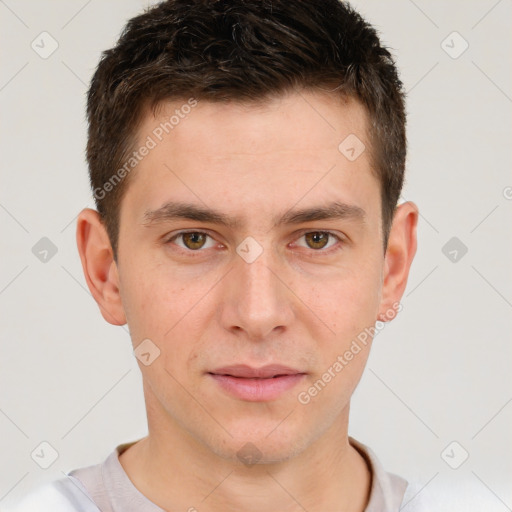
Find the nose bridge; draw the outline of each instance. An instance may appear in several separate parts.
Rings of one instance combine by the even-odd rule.
[[[239,277],[246,291],[247,297],[250,301],[255,301],[263,299],[269,306],[271,302],[276,300],[278,292],[277,287],[277,279],[273,271],[271,271],[273,259],[267,250],[265,254],[261,254],[255,261],[248,263],[245,261],[239,263]]]
[[[230,328],[236,326],[243,329],[250,337],[261,338],[269,334],[274,328],[286,326],[290,320],[290,306],[287,300],[286,287],[277,276],[279,272],[278,265],[278,259],[273,255],[270,247],[260,248],[254,260],[256,245],[243,246],[242,243],[237,252],[239,252],[231,278],[233,282],[233,294],[231,298],[231,303],[228,307],[232,313],[229,317]],[[253,253],[251,258],[244,256],[243,248],[250,248],[245,254]]]

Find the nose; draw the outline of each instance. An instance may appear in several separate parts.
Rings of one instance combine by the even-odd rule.
[[[293,294],[284,281],[284,270],[276,263],[276,259],[272,257],[270,249],[265,249],[256,260],[249,263],[241,257],[236,257],[233,268],[226,277],[227,281],[223,284],[228,288],[223,290],[223,301],[221,309],[221,320],[224,328],[236,333],[244,332],[248,339],[255,341],[261,341],[268,338],[275,331],[284,330],[290,326],[294,316],[292,300]]]

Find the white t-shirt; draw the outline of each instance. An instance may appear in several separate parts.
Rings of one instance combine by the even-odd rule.
[[[4,512],[165,512],[140,492],[131,481],[119,461],[119,455],[136,441],[119,445],[102,463],[70,471],[65,477],[38,487],[14,507]],[[372,479],[369,501],[364,512],[433,512],[432,500],[419,485],[412,485],[399,476],[386,472],[371,449],[349,436],[349,443],[359,451],[368,464]]]

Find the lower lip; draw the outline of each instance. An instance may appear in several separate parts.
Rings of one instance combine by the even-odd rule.
[[[279,398],[282,394],[295,386],[306,376],[303,373],[269,378],[242,378],[229,376],[225,375],[209,374],[223,389],[232,395],[242,400],[258,402],[259,401],[270,401]]]

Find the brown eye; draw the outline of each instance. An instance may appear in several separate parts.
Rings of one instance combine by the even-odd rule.
[[[181,236],[185,245],[188,249],[195,250],[202,248],[205,243],[207,236],[209,236],[204,233],[198,232],[191,232],[187,233],[182,233]]]
[[[315,249],[321,249],[325,247],[328,242],[330,234],[326,232],[311,232],[304,235],[307,243],[310,248]]]

